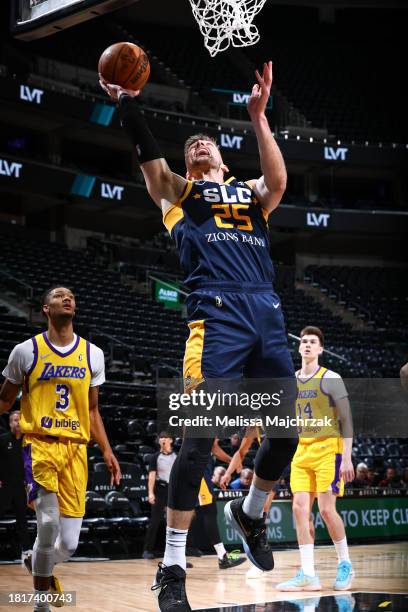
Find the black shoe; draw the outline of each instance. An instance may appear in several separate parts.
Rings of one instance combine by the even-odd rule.
[[[156,592],[160,612],[193,612],[188,602],[185,587],[186,573],[179,565],[173,565],[169,567],[162,565],[164,564],[160,562],[154,583],[151,589]]]
[[[241,537],[246,555],[255,566],[264,571],[271,571],[274,566],[274,562],[272,550],[267,541],[265,520],[264,517],[257,519],[252,519],[245,514],[242,509],[244,498],[229,501],[224,507],[224,511],[226,519],[236,530]]]
[[[234,551],[230,553],[225,553],[223,559],[218,559],[218,563],[219,569],[226,569],[239,566],[247,560],[243,557],[239,557],[239,551]]]
[[[156,557],[156,556],[153,552],[145,550],[143,553],[142,558],[145,559],[155,559]]]
[[[198,548],[194,547],[187,547],[186,550],[186,556],[201,557],[202,555],[202,553]]]

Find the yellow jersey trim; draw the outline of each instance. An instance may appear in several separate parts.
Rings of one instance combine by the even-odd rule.
[[[190,332],[186,345],[183,368],[184,374],[184,381],[185,393],[197,387],[200,383],[204,381],[204,377],[202,371],[202,358],[204,345],[205,327],[205,320],[199,320],[188,323],[188,325]]]
[[[177,223],[184,217],[184,213],[182,209],[175,205],[172,205],[166,212],[163,217],[163,222],[166,228],[170,234]]]
[[[171,205],[174,206],[181,207],[182,203],[188,196],[193,186],[193,182],[189,180],[187,180],[187,182],[183,191],[181,195],[178,200],[177,200]]]
[[[223,184],[227,185],[233,181],[234,179],[235,181],[235,177],[233,176],[231,177],[225,181],[224,182]]]

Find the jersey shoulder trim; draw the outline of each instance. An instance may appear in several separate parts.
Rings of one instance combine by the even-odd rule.
[[[92,377],[93,373],[93,372],[91,364],[91,360],[90,349],[91,349],[89,341],[86,341],[86,354],[88,367]]]
[[[26,376],[29,377],[32,372],[37,364],[38,358],[38,348],[37,337],[32,337],[34,338],[31,338],[33,345],[33,361],[30,368],[27,372]]]
[[[233,182],[234,181],[236,181],[236,178],[233,176],[230,177],[230,178],[225,181],[224,182],[223,184],[227,185]]]
[[[184,218],[184,214],[183,209],[173,204],[165,213],[163,217],[163,222],[170,235],[174,227],[180,220]]]
[[[193,182],[189,180],[187,180],[187,182],[181,195],[178,200],[175,201],[171,206],[181,207],[183,202],[188,196],[190,193],[193,186]]]

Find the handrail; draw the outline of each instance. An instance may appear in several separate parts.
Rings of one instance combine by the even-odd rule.
[[[29,294],[30,299],[32,299],[34,295],[34,291],[33,287],[24,281],[21,280],[14,276],[8,272],[2,269],[0,269],[0,275],[5,276],[3,277],[9,278],[16,282],[16,283],[21,285],[29,289],[30,295]]]
[[[328,292],[335,293],[336,295],[337,302],[341,301],[345,297],[340,289],[329,283],[319,279],[315,279],[313,272],[308,272],[308,275],[311,279],[311,284],[317,283],[320,288],[325,288]],[[363,312],[371,321],[371,312],[369,309],[355,301],[347,298],[347,303],[356,308],[358,313]]]
[[[125,343],[114,336],[105,332],[97,330],[92,330],[88,333],[90,338],[96,335],[103,336],[109,339],[114,341],[115,343],[124,347],[130,350],[134,351],[134,347]]]

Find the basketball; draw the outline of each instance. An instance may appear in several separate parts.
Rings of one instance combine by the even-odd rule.
[[[125,89],[138,90],[142,89],[149,77],[150,71],[150,65],[149,60],[144,50],[135,44],[127,42],[121,42],[109,46],[102,54],[99,60],[98,67],[98,71],[107,82],[113,84],[118,85]]]

